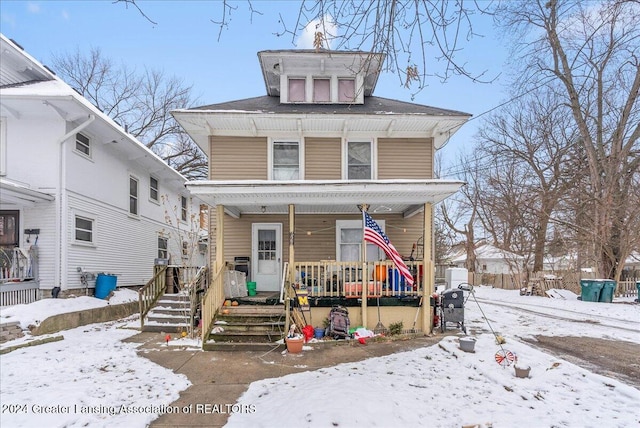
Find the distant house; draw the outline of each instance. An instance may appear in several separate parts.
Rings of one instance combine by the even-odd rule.
[[[276,50],[258,52],[267,95],[176,111],[173,116],[209,156],[209,181],[189,182],[187,187],[211,206],[210,243],[216,243],[212,256],[211,319],[222,303],[215,280],[225,265],[241,260],[249,261],[249,276],[259,292],[277,293],[283,284],[307,287],[311,301],[327,308],[334,303],[358,305],[350,310],[352,322],[372,328],[376,317],[374,297],[412,296],[426,307],[420,324],[426,329],[431,320],[428,314],[429,299],[419,299],[433,291],[432,219],[434,205],[453,194],[464,184],[460,181],[437,179],[434,174],[434,153],[471,117],[466,113],[373,96],[385,55],[376,53],[312,50]],[[416,285],[409,290],[388,279],[394,275],[393,266],[378,247],[368,243],[364,252],[362,246],[363,217],[360,210],[365,209],[380,226],[401,255],[408,258],[416,244],[424,239],[424,259],[409,263],[415,274]],[[406,326],[414,322],[415,308],[393,318],[383,312],[389,322],[405,319]],[[313,319],[322,319],[323,314],[314,314]]]
[[[200,202],[184,187],[186,179],[12,41],[1,35],[0,44],[0,289],[3,304],[19,303],[16,296],[30,295],[31,299],[49,295],[58,286],[63,295],[91,293],[95,283],[89,275],[88,289],[81,281],[81,272],[114,274],[119,286],[137,286],[145,284],[153,274],[155,258],[171,258],[173,263],[201,264],[205,262],[204,250],[196,244]]]
[[[508,251],[502,250],[488,243],[484,243],[475,248],[476,264],[476,273],[501,274],[508,274],[520,271],[523,267],[524,257]],[[467,256],[466,252],[461,251],[449,257],[450,263],[456,266],[462,268],[466,267]]]

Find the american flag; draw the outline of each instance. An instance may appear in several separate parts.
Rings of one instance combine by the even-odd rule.
[[[413,286],[414,281],[412,275],[396,249],[391,243],[386,235],[375,221],[370,217],[366,211],[363,211],[364,236],[364,240],[372,243],[383,249],[387,257],[391,259],[401,274],[405,279],[409,286]]]

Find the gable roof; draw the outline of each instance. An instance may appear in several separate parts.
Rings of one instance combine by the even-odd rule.
[[[17,44],[0,33],[0,49],[2,56],[0,63],[0,75],[6,85],[0,87],[1,107],[8,115],[37,114],[54,112],[69,123],[81,123],[92,117],[96,119],[89,126],[103,137],[102,143],[115,143],[109,145],[123,158],[134,161],[150,172],[172,181],[177,181],[182,184],[187,181],[185,177],[170,166],[161,158],[131,134],[127,133],[120,125],[104,113],[60,78],[28,54]]]

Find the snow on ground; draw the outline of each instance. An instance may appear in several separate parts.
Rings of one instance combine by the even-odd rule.
[[[407,352],[252,383],[238,402],[246,412],[232,414],[226,427],[362,427],[457,427],[474,424],[487,427],[626,427],[639,425],[640,391],[619,381],[596,374],[533,348],[519,339],[539,334],[584,336],[640,342],[640,304],[582,302],[572,297],[547,298],[534,296],[520,296],[519,292],[477,287],[465,306],[465,323],[471,336],[476,338],[475,353],[460,351],[458,340],[463,334],[445,337],[439,344]],[[122,343],[123,339],[136,334],[135,330],[118,328],[136,324],[130,320],[92,325],[61,332],[65,340],[13,351],[0,357],[0,400],[2,404],[1,427],[43,427],[103,426],[144,427],[171,404],[190,384],[187,379],[136,355],[136,344]],[[8,314],[25,325],[44,318],[38,304],[2,309],[2,320]],[[513,365],[504,368],[495,361],[495,353],[502,349],[515,353],[520,365],[531,366],[529,378],[515,378]],[[295,363],[292,358],[303,360],[305,352],[317,352],[307,345],[301,355],[272,356],[277,363]],[[506,339],[502,347],[497,344],[491,329]],[[79,301],[65,304],[76,310],[82,305]],[[213,403],[221,397],[211,397]]]

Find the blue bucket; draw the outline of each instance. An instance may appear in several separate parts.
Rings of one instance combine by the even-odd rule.
[[[314,337],[317,339],[324,337],[325,329],[323,328],[315,328],[314,331]]]
[[[112,291],[115,291],[117,282],[117,278],[115,275],[103,274],[98,274],[97,276],[95,290],[95,297],[102,299],[107,298]]]
[[[401,274],[399,270],[392,268],[388,269],[388,277],[391,289],[395,292],[403,292],[407,291],[406,289],[405,278]]]

